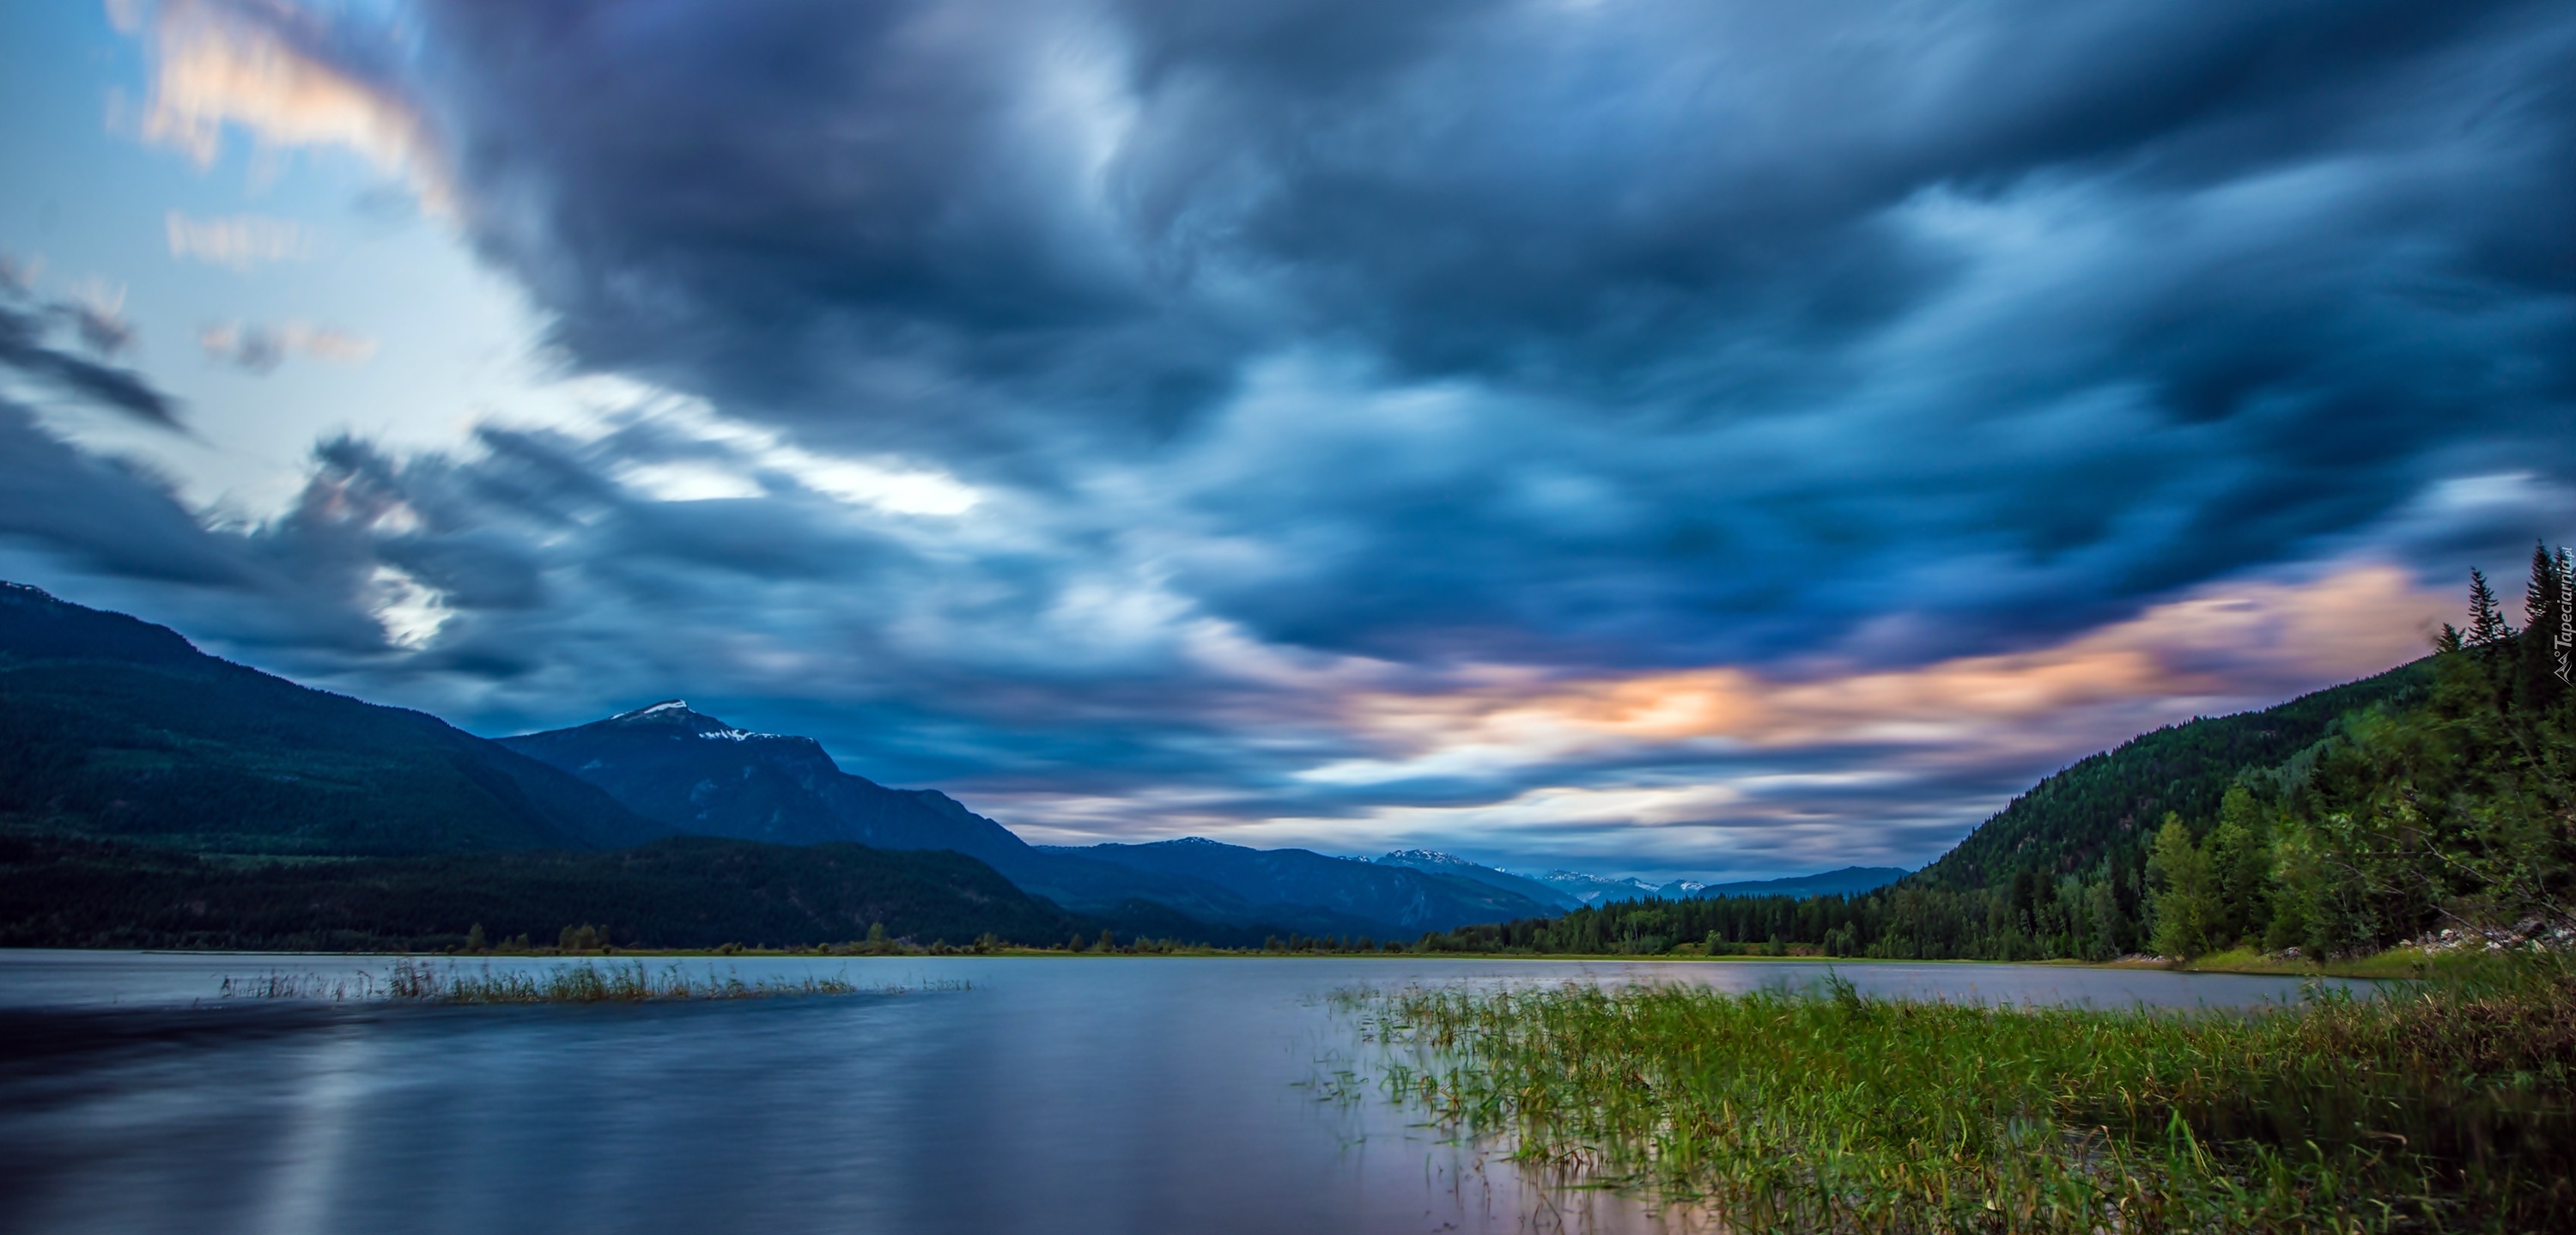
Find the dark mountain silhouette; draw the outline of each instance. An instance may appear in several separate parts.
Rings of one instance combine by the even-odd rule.
[[[175,632],[133,618],[66,603],[30,586],[0,583],[0,823],[13,829],[85,834],[204,852],[339,855],[552,848],[597,849],[634,845],[673,830],[631,813],[589,784],[419,712],[383,707],[312,689],[201,653]]]
[[[891,789],[843,771],[813,739],[744,731],[671,700],[577,727],[499,739],[505,747],[587,780],[628,808],[678,831],[794,845],[841,841],[899,850],[954,850],[991,862],[1018,860],[1030,850],[1017,836],[936,791]]]

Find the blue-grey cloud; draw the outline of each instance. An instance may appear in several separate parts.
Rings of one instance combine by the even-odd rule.
[[[50,301],[38,298],[6,258],[0,258],[0,366],[56,392],[166,428],[178,428],[178,402],[139,373],[105,362],[133,345],[134,329],[131,324],[110,309],[82,300]],[[60,347],[50,340],[57,326],[68,322],[86,355]]]

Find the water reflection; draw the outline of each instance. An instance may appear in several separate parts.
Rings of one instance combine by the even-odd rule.
[[[0,1150],[14,1166],[0,1185],[0,1231],[164,1231],[1388,1232],[1657,1231],[1694,1229],[1608,1193],[1544,1187],[1486,1146],[1449,1143],[1374,1092],[1335,1096],[1310,1084],[1351,1059],[1352,1041],[1320,996],[1364,983],[1690,980],[1749,986],[1800,972],[1781,966],[1639,966],[1352,960],[1033,959],[737,962],[745,976],[819,968],[870,984],[965,979],[972,990],[679,1006],[418,1008],[205,1003],[221,979],[283,963],[350,969],[351,959],[0,953]],[[2001,999],[2242,1003],[2294,994],[2294,983],[1983,966],[1885,966],[1845,970],[1879,990]]]

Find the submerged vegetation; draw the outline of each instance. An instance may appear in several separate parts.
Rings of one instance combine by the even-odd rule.
[[[890,985],[864,987],[838,976],[764,977],[748,980],[733,972],[718,976],[674,964],[653,971],[639,961],[603,964],[585,963],[530,969],[464,971],[455,965],[399,958],[383,979],[365,970],[343,975],[276,971],[252,977],[223,979],[222,998],[384,1001],[438,1004],[523,1004],[719,1000],[801,995],[904,994],[912,988]]]
[[[1468,1134],[1498,1137],[1543,1174],[1620,1187],[1698,1208],[1732,1231],[1928,1231],[2543,1230],[2576,1223],[2576,1116],[2569,1069],[2576,1064],[2576,972],[2542,962],[2363,1000],[2319,991],[2298,1007],[2193,1015],[1886,1001],[1832,980],[1821,997],[1669,987],[1500,991],[1424,990],[1343,998],[1385,1052],[1381,1082],[1389,1094]]]

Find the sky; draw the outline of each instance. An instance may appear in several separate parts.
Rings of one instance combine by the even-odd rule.
[[[495,735],[573,724],[674,696],[741,726],[816,736],[853,773],[948,792],[1037,842],[1209,838],[1355,854],[1425,846],[1516,869],[1735,879],[1930,860],[2042,775],[2155,726],[2267,705],[2421,656],[2480,565],[2514,597],[2531,545],[2576,527],[2576,6],[2523,2],[1753,0],[824,2],[820,0],[115,0],[0,9],[0,577],[171,625],[220,656]]]

